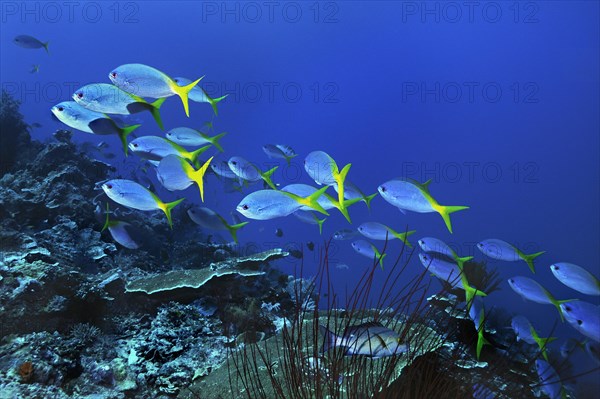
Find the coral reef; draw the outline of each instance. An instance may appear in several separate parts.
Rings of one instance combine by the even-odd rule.
[[[261,303],[278,303],[286,300],[283,286],[288,277],[262,266],[269,261],[288,255],[280,249],[241,258],[230,245],[211,243],[195,224],[183,223],[171,232],[159,215],[138,213],[127,220],[139,231],[140,249],[130,250],[117,245],[107,232],[102,232],[104,203],[98,201],[96,183],[115,176],[115,168],[89,156],[70,140],[71,132],[59,130],[48,144],[32,141],[18,111],[18,104],[4,93],[0,118],[3,167],[0,180],[0,396],[8,398],[40,397],[73,398],[172,397],[195,379],[208,374],[225,359],[228,344],[250,327],[256,335],[271,334],[284,315],[278,307],[262,308]],[[170,302],[168,295],[149,295],[135,291],[133,287],[163,280],[166,272],[180,283],[186,277],[209,282],[200,293],[196,290],[179,302]],[[255,301],[258,312],[247,313],[243,310],[249,298]],[[259,313],[261,323],[249,323]],[[128,213],[115,209],[120,217],[127,217]]]

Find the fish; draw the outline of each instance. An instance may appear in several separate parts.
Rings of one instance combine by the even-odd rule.
[[[313,211],[299,210],[295,212],[294,211],[293,215],[300,220],[305,223],[310,224],[314,224],[318,225],[320,235],[321,233],[322,235],[322,228],[324,221],[325,223],[326,218],[320,219],[319,218]]]
[[[105,231],[107,229],[115,241],[126,248],[131,249],[138,249],[139,245],[132,237],[132,232],[133,226],[126,222],[118,220],[110,220],[109,215],[110,215],[108,202],[107,207],[106,218],[105,223],[101,231]]]
[[[31,74],[38,73],[39,73],[40,65],[38,64],[33,64],[31,69],[30,72]]]
[[[179,96],[182,102],[186,116],[189,116],[189,112],[188,97],[189,93],[200,81],[202,77],[188,84],[181,86],[169,76],[155,68],[142,64],[124,64],[112,70],[109,74],[109,78],[114,85],[127,92],[135,95],[141,97],[161,98],[175,95]]]
[[[212,163],[211,166],[212,171],[218,176],[221,177],[228,179],[238,179],[237,175],[231,171],[228,162],[224,161],[221,161],[217,163]]]
[[[301,197],[294,194],[276,190],[261,190],[253,192],[248,195],[237,205],[236,210],[249,219],[266,220],[290,215],[304,206],[308,206],[322,213],[328,214],[317,202],[318,198],[323,194],[327,187],[325,187],[306,197]]]
[[[516,276],[509,279],[508,280],[509,285],[514,291],[525,299],[534,302],[542,304],[551,304],[556,307],[562,320],[564,320],[564,316],[560,305],[572,301],[571,299],[563,300],[557,300],[551,295],[552,294],[534,280],[527,277],[520,276]]]
[[[34,122],[30,124],[27,124],[27,128],[31,130],[38,128],[41,128],[42,126],[41,124],[37,122]]]
[[[365,222],[358,227],[358,231],[367,238],[374,240],[378,240],[399,239],[410,248],[412,248],[412,244],[408,241],[408,237],[415,233],[417,230],[413,230],[402,233],[399,233],[383,224],[376,222]]]
[[[338,201],[342,209],[345,207],[345,195],[344,182],[352,164],[348,164],[340,171],[337,164],[333,158],[323,151],[313,151],[307,155],[304,161],[304,166],[305,170],[314,181],[319,185],[324,185],[328,186],[337,185]]]
[[[485,309],[484,308],[483,301],[479,298],[474,298],[473,303],[469,311],[469,316],[474,323],[478,335],[478,339],[476,349],[477,360],[481,359],[480,358],[481,351],[484,345],[491,345],[489,341],[484,337]]]
[[[533,273],[535,273],[534,259],[546,252],[542,251],[530,254],[526,254],[524,253],[514,246],[502,240],[496,239],[487,239],[477,243],[477,247],[482,253],[491,258],[499,260],[514,262],[521,260],[525,261]]]
[[[344,203],[345,206],[343,208],[337,200],[325,193],[323,195],[319,200],[319,204],[323,209],[328,210],[334,208],[338,209],[351,224],[351,220],[347,208],[351,205],[359,201],[359,199],[345,200]],[[281,191],[292,193],[299,196],[307,196],[313,193],[318,190],[316,188],[306,184],[291,184],[282,188]],[[310,210],[310,207],[304,207],[306,208],[301,208],[301,210]],[[329,186],[325,186],[326,188]]]
[[[189,99],[196,102],[205,103],[209,103],[211,106],[215,115],[218,115],[217,104],[228,96],[228,94],[217,98],[212,98],[207,94],[205,90],[198,86],[194,86],[191,90],[188,95]],[[176,77],[172,79],[179,85],[189,85],[193,82],[191,80],[183,77]]]
[[[133,140],[129,144],[129,149],[135,154],[147,160],[160,161],[165,157],[169,155],[176,155],[189,161],[197,165],[197,158],[211,147],[208,145],[192,151],[188,151],[184,148],[174,143],[167,139],[157,136],[143,136]]]
[[[384,270],[383,261],[387,254],[381,254],[379,250],[372,244],[365,240],[357,240],[351,243],[353,249],[358,253],[369,258],[370,258],[376,262],[378,262],[382,270]]]
[[[522,340],[530,344],[537,344],[544,358],[548,360],[547,348],[549,343],[555,341],[557,337],[547,337],[549,338],[540,337],[536,330],[531,324],[528,319],[520,315],[516,315],[511,321],[511,326],[517,337],[517,341]]]
[[[241,179],[250,182],[258,181],[262,179],[266,182],[268,186],[275,190],[276,187],[271,178],[272,175],[278,167],[277,166],[265,172],[263,172],[255,165],[240,157],[231,157],[228,162],[229,167],[232,172]]]
[[[167,139],[181,146],[199,146],[207,144],[211,144],[221,152],[225,151],[224,150],[218,141],[227,134],[227,131],[211,137],[201,131],[186,127],[179,127],[170,130],[165,135]]]
[[[567,338],[563,343],[560,348],[560,353],[563,358],[568,358],[578,347],[584,349],[585,344],[583,344],[578,340],[574,338]],[[589,342],[591,341],[586,341]]]
[[[319,325],[319,329],[325,338],[322,350],[323,354],[333,348],[341,348],[345,350],[345,356],[351,356],[360,355],[370,357],[375,359],[380,358],[398,355],[408,352],[409,346],[401,341],[401,337],[397,332],[382,325],[381,323],[375,321],[347,327],[342,336],[336,334],[323,325]]]
[[[220,215],[214,211],[206,207],[192,206],[187,212],[188,215],[193,222],[207,229],[214,230],[227,230],[236,244],[238,242],[237,235],[237,231],[249,223],[250,222],[241,222],[231,225]]]
[[[465,299],[467,306],[467,311],[470,311],[473,301],[475,296],[487,296],[486,293],[470,285],[462,268],[456,264],[443,258],[442,256],[434,254],[419,254],[419,258],[423,266],[430,272],[440,279],[449,283],[452,288],[457,288],[465,290]]]
[[[596,363],[600,364],[600,345],[597,343],[590,340],[586,340],[588,341],[584,344],[585,350],[596,362]]]
[[[597,296],[600,295],[600,281],[585,269],[572,263],[562,262],[551,264],[550,268],[554,276],[563,284],[581,293],[588,295],[593,295]]]
[[[376,192],[370,195],[365,195],[355,184],[350,181],[346,180],[344,184],[344,198],[349,200],[357,198],[361,201],[365,202],[368,209],[370,209],[370,204],[373,198],[377,196],[380,193]],[[338,188],[339,187],[335,183],[333,186],[337,193]]]
[[[158,196],[138,183],[130,180],[120,179],[114,179],[103,183],[101,187],[108,197],[115,202],[123,206],[133,209],[144,211],[160,210],[164,212],[167,218],[170,227],[172,228],[172,223],[171,212],[173,208],[182,202],[184,198],[179,199],[175,201],[167,203],[163,202]]]
[[[546,361],[538,358],[535,362],[536,370],[538,374],[540,382],[540,389],[551,399],[561,399],[562,384],[559,376],[553,367]]]
[[[361,234],[356,230],[345,229],[341,229],[336,231],[333,235],[333,239],[338,240],[347,240],[355,238]]]
[[[145,111],[149,111],[162,131],[164,128],[160,113],[160,108],[167,98],[160,98],[151,103],[138,96],[129,93],[114,85],[103,83],[87,84],[75,91],[72,96],[73,100],[85,108],[96,112],[109,114],[128,115]]]
[[[43,42],[34,37],[27,35],[18,35],[12,40],[15,44],[23,48],[30,49],[35,49],[44,48],[48,54],[50,54],[48,48],[49,42]]]
[[[63,123],[75,129],[88,133],[99,135],[106,135],[115,134],[120,138],[126,156],[128,152],[127,136],[142,125],[138,124],[129,126],[119,127],[115,121],[105,114],[92,111],[85,108],[73,101],[65,101],[56,105],[51,108],[52,113]]]
[[[275,235],[278,237],[282,237],[284,234],[282,229],[281,228],[277,228],[275,231]]]
[[[461,274],[461,279],[463,287],[470,287],[466,273],[463,272],[463,267],[465,263],[474,258],[472,256],[462,257],[458,256],[458,254],[443,241],[432,237],[424,237],[418,241],[419,246],[424,252],[436,254],[448,257],[450,259],[454,260]],[[482,291],[480,290],[465,289],[465,298],[467,306],[467,313],[470,309],[472,300],[476,292],[480,292],[482,297],[487,295]]]
[[[298,155],[295,152],[290,146],[278,144],[265,144],[262,148],[266,155],[270,158],[276,158],[285,159],[287,164],[290,165],[290,160]]]
[[[169,155],[161,160],[156,170],[158,179],[165,188],[171,191],[184,190],[192,184],[196,183],[199,189],[202,202],[204,202],[204,176],[213,158],[211,156],[197,171],[193,166],[189,164],[187,160],[176,155]]]
[[[442,217],[449,232],[453,233],[450,214],[470,208],[467,206],[448,206],[440,205],[437,200],[432,197],[429,190],[429,186],[432,180],[429,180],[422,184],[412,179],[393,179],[382,184],[378,187],[378,191],[385,200],[402,211],[411,211],[419,213],[426,213],[437,212]]]
[[[453,249],[444,242],[436,238],[430,237],[424,237],[417,241],[421,249],[422,250],[427,253],[435,253],[439,254],[444,255],[454,260],[461,269],[465,262],[472,260],[473,256],[460,257]]]
[[[596,342],[600,342],[600,307],[590,303],[578,300],[570,300],[568,301],[564,301],[559,305],[565,318],[570,325],[582,334]]]

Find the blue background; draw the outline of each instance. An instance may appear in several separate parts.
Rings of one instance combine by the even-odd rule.
[[[220,114],[214,121],[216,130],[230,132],[222,141],[225,151],[220,160],[238,154],[266,169],[276,161],[267,159],[261,148],[266,143],[289,144],[300,154],[289,167],[282,165],[273,178],[277,183],[311,182],[301,167],[305,155],[314,150],[325,150],[341,165],[353,163],[349,178],[369,194],[385,181],[400,176],[432,181],[431,194],[444,205],[468,205],[472,208],[452,215],[454,234],[449,234],[438,214],[402,214],[379,197],[374,200],[370,214],[362,204],[350,207],[354,227],[365,221],[380,221],[397,230],[416,229],[412,242],[423,236],[437,237],[452,245],[460,254],[485,259],[473,244],[485,238],[501,238],[528,252],[548,251],[538,259],[536,279],[559,299],[577,297],[598,304],[598,300],[566,288],[551,275],[549,264],[559,261],[573,262],[600,276],[599,153],[599,2],[483,2],[471,10],[462,3],[382,2],[274,2],[271,9],[263,2],[234,3],[210,2],[80,2],[70,10],[60,2],[2,2],[1,86],[20,99],[26,120],[43,124],[32,136],[43,141],[63,125],[50,119],[50,106],[70,98],[75,89],[87,83],[108,82],[108,73],[118,65],[135,62],[151,65],[170,75],[194,79],[206,75],[201,85],[213,96],[230,94],[219,106]],[[311,240],[319,245],[338,229],[350,227],[339,213],[333,211],[320,238],[316,227],[304,224],[293,217],[262,222],[254,221],[239,233],[241,241],[254,247],[295,246]],[[492,294],[485,302],[526,315],[544,337],[558,320],[555,309],[524,301],[510,289],[505,280],[514,275],[532,276],[524,262],[512,263],[488,260],[502,272],[502,291]],[[355,282],[371,261],[353,252],[349,242],[334,242],[330,262],[349,265],[349,270],[333,269],[339,287]],[[161,112],[167,129],[179,126],[199,127],[213,118],[210,106],[191,102],[191,118],[186,118],[178,98],[167,100]],[[220,182],[212,176],[207,178],[206,205],[227,216],[246,193],[225,193]],[[50,57],[42,50],[27,50],[10,43],[16,34],[29,34],[49,43]],[[118,157],[111,162],[126,172],[142,162],[131,156],[123,163],[116,138],[109,140]],[[144,124],[138,135],[162,134],[149,115],[137,114]],[[76,132],[74,140],[96,142],[107,139]],[[318,249],[304,258],[309,272],[318,259]],[[563,336],[575,333],[564,323],[554,333]],[[411,260],[415,274],[423,269],[416,256]],[[294,262],[282,260],[277,267],[293,270]],[[198,190],[192,187],[183,195],[195,199]],[[29,74],[31,64],[40,64],[39,74]],[[390,259],[398,253],[398,244],[390,245]],[[159,195],[168,199],[181,196],[163,191]],[[273,232],[280,227],[285,235],[279,239]]]

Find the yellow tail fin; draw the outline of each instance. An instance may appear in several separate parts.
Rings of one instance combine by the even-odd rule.
[[[175,81],[171,80],[170,86],[172,91],[180,97],[183,104],[186,115],[189,117],[189,106],[188,95],[191,90],[202,80],[204,76],[187,85],[183,86],[179,86]]]

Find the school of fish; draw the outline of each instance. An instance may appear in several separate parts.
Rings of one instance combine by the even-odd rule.
[[[130,153],[143,159],[155,170],[158,182],[168,191],[182,191],[193,185],[198,186],[200,202],[205,202],[205,176],[209,171],[231,184],[232,190],[241,191],[257,183],[260,188],[247,194],[234,209],[249,220],[266,220],[294,215],[299,221],[318,226],[320,232],[331,211],[336,210],[351,224],[349,208],[360,201],[370,208],[372,200],[378,195],[401,212],[436,213],[440,215],[448,231],[454,232],[450,216],[469,207],[442,205],[430,193],[431,180],[422,183],[406,178],[398,178],[382,182],[373,194],[366,194],[347,178],[351,169],[350,162],[341,168],[331,156],[322,150],[313,151],[304,158],[304,170],[316,185],[275,183],[272,178],[277,167],[263,171],[256,164],[238,156],[230,156],[227,161],[215,161],[213,156],[200,160],[209,149],[225,152],[220,140],[228,133],[209,135],[212,123],[204,131],[188,127],[174,127],[165,131],[160,112],[161,106],[171,96],[179,97],[186,115],[190,115],[189,101],[211,104],[214,114],[218,114],[217,105],[228,96],[211,98],[199,85],[203,77],[193,80],[172,76],[144,64],[124,64],[108,72],[109,83],[90,83],[73,92],[72,101],[64,101],[52,107],[51,111],[61,122],[74,129],[96,135],[115,135],[119,137],[126,156]],[[477,332],[476,357],[480,358],[484,345],[491,345],[485,335],[486,310],[485,301],[486,293],[471,285],[462,268],[473,256],[461,256],[439,238],[423,237],[417,241],[420,251],[419,260],[429,273],[456,289],[465,290],[465,310]],[[531,277],[515,276],[507,281],[513,291],[524,299],[542,305],[554,305],[561,320],[565,320],[583,336],[581,340],[565,341],[563,353],[570,354],[577,346],[597,354],[600,341],[600,308],[579,298],[558,299]],[[321,325],[321,330],[326,339],[324,351],[334,347],[344,347],[347,355],[364,355],[376,358],[401,354],[409,350],[409,342],[400,342],[397,333],[376,323],[367,323],[351,327],[341,337]],[[172,210],[186,198],[165,202],[145,182],[122,179],[114,179],[99,183],[106,196],[116,204],[135,210],[164,212],[169,226],[173,228]],[[412,249],[409,239],[416,231],[399,231],[375,221],[361,223],[356,229],[346,228],[333,233],[334,240],[352,240],[351,246],[357,253],[377,262],[383,270],[385,255],[372,241],[398,240]],[[524,316],[516,315],[510,324],[518,340],[538,346],[543,360],[538,358],[536,365],[541,382],[553,380],[543,388],[550,397],[559,397],[565,388],[553,377],[557,373],[548,362],[547,346],[555,337],[543,338]],[[548,266],[556,279],[580,295],[600,296],[600,281],[585,268],[566,262],[557,262]],[[475,247],[489,258],[507,262],[525,262],[532,274],[536,273],[534,261],[545,252],[526,253],[506,241],[494,238],[479,241]],[[236,216],[231,223],[211,209],[197,205],[193,199],[187,214],[192,221],[206,229],[228,231],[236,243],[239,230],[249,223]],[[140,136],[131,141],[127,138],[139,128],[140,124],[123,125],[115,115],[130,115],[146,111],[150,113],[165,136]],[[132,251],[138,247],[129,222],[112,219],[107,208],[103,230],[108,230],[115,241]],[[265,144],[262,148],[268,158],[284,160],[287,164],[298,155],[288,144]],[[23,34],[13,39],[17,45],[28,49],[43,48],[48,52],[48,44]]]

